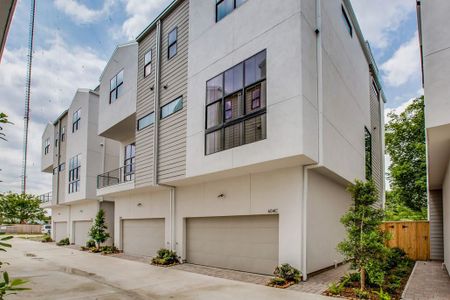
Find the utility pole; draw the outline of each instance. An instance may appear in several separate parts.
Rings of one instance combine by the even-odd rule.
[[[30,114],[31,87],[31,76],[32,66],[33,50],[34,34],[35,12],[36,8],[36,4],[35,0],[31,0],[29,32],[28,49],[27,73],[26,78],[25,99],[24,122],[23,147],[22,174],[22,185],[21,183],[22,194],[26,194],[27,170],[27,161],[28,141],[28,137]]]

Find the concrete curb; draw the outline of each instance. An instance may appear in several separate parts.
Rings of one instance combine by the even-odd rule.
[[[417,265],[420,261],[416,261],[413,269],[408,279],[408,281],[403,291],[400,299],[405,299],[406,291],[407,291],[414,273],[416,269]]]

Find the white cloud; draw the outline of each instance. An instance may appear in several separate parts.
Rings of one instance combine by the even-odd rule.
[[[85,5],[75,0],[55,0],[55,4],[56,8],[65,13],[75,21],[79,23],[92,23],[98,21],[108,14],[110,10],[114,3],[114,0],[105,0],[102,8],[98,9],[90,9]]]
[[[140,33],[144,30],[146,26],[150,24],[158,15],[172,0],[125,0],[125,8],[128,19],[123,23],[122,28],[122,32],[128,39],[133,39]]]
[[[386,108],[384,111],[385,115],[385,119],[384,120],[386,125],[390,120],[389,116],[389,113],[394,112],[395,114],[399,114],[405,111],[405,109],[417,98],[415,97],[414,97],[402,103],[397,107],[393,108]]]
[[[353,0],[352,4],[359,23],[366,39],[368,39],[372,47],[382,49],[387,47],[392,38],[397,32],[401,24],[405,22],[412,13],[415,13],[415,1],[409,0]]]
[[[400,86],[406,83],[411,79],[420,76],[420,56],[419,43],[417,31],[412,38],[401,45],[392,56],[392,57],[385,62],[381,65],[381,69],[383,73],[383,78],[386,83],[391,86],[396,87]]]
[[[27,192],[39,194],[51,191],[51,176],[40,172],[41,137],[46,124],[55,119],[68,107],[78,87],[95,88],[98,83],[98,78],[106,62],[98,57],[92,50],[75,46],[69,46],[59,37],[55,35],[41,48],[37,48],[34,53],[31,96],[31,117],[29,137],[28,166],[28,187]],[[6,47],[0,67],[0,109],[9,115],[10,120],[15,125],[6,125],[4,131],[9,142],[0,141],[1,154],[0,161],[0,181],[0,192],[9,191],[20,191],[21,178],[22,144],[25,76],[27,48],[14,49],[13,52]]]

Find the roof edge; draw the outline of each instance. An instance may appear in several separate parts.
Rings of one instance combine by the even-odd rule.
[[[106,70],[110,64],[112,59],[115,55],[119,48],[128,47],[128,46],[137,45],[137,42],[134,40],[127,42],[123,44],[117,45],[114,50],[107,63],[103,69],[101,74],[99,78],[99,81],[101,81],[103,77]]]

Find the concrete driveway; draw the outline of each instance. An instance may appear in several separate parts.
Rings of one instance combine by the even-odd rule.
[[[7,299],[143,299],[228,299],[232,300],[245,299],[286,299],[307,300],[330,299],[327,297],[286,290],[282,290],[259,285],[206,276],[168,268],[160,268],[144,263],[87,253],[67,248],[58,247],[53,244],[47,244],[19,239],[12,239],[13,248],[6,253],[0,253],[0,260],[8,262],[12,265],[6,267],[11,277],[19,277],[31,281],[27,284],[32,290],[13,295]]]

